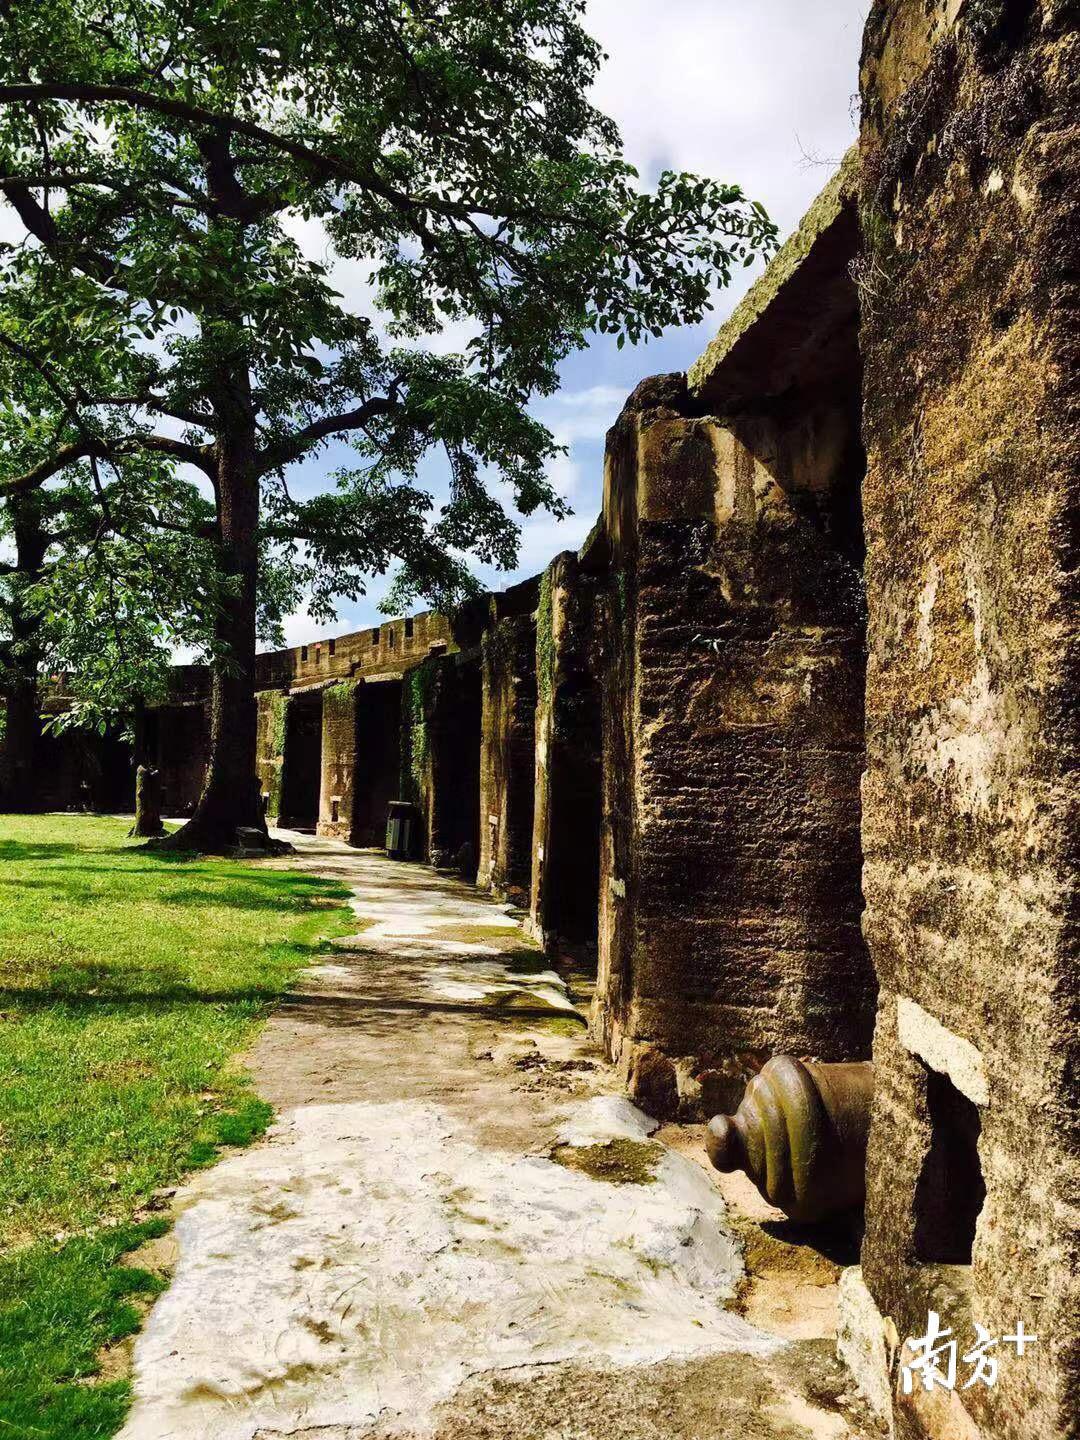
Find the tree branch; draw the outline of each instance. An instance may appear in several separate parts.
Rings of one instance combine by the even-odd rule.
[[[400,402],[393,396],[370,400],[353,410],[325,417],[297,430],[282,440],[264,447],[257,456],[260,473],[266,473],[297,458],[314,443],[331,435],[361,429],[372,420],[397,411]]]
[[[105,457],[105,448],[99,440],[89,436],[61,447],[49,457],[18,476],[0,483],[0,498],[23,493],[39,488],[48,480],[75,462],[93,455]]]

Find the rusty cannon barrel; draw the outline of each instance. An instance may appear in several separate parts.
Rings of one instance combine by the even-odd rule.
[[[769,1060],[749,1083],[735,1116],[718,1115],[708,1123],[707,1150],[712,1163],[720,1172],[745,1171],[766,1199],[797,1222],[811,1222],[860,1206],[865,1200],[865,1162],[873,1084],[873,1065],[869,1062],[829,1064],[779,1056]]]

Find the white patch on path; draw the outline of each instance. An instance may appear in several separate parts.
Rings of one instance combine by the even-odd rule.
[[[407,1431],[423,1430],[434,1406],[474,1373],[578,1359],[623,1366],[728,1349],[769,1356],[780,1344],[725,1310],[743,1266],[723,1225],[724,1203],[698,1165],[670,1152],[662,1158],[654,1184],[608,1185],[542,1157],[479,1150],[438,1107],[412,1102],[301,1107],[276,1125],[269,1144],[235,1156],[217,1168],[205,1195],[177,1223],[182,1256],[172,1286],[156,1307],[138,1349],[138,1403],[122,1435],[127,1440],[249,1440],[262,1429],[371,1425],[391,1417]]]
[[[262,1033],[249,1059],[257,1085],[283,1108],[265,1140],[194,1176],[178,1197],[178,1268],[136,1343],[133,1408],[120,1440],[254,1440],[313,1432],[324,1438],[433,1434],[441,1406],[467,1381],[528,1367],[573,1364],[617,1370],[733,1352],[745,1353],[750,1371],[783,1345],[726,1309],[744,1269],[719,1190],[697,1163],[647,1140],[656,1125],[615,1089],[616,1079],[564,1017],[572,1003],[557,973],[519,974],[475,945],[465,961],[453,926],[505,928],[506,918],[491,901],[459,883],[332,842],[290,836],[305,855],[293,863],[347,880],[365,927],[326,961],[309,969]],[[584,1147],[614,1141],[648,1144],[649,1183],[614,1183],[550,1159],[557,1145]],[[503,995],[526,1011],[502,1011]]]

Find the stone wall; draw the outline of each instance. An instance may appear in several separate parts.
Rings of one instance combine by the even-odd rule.
[[[864,817],[866,932],[881,988],[874,1052],[878,1081],[870,1147],[863,1272],[886,1334],[922,1335],[931,1305],[968,1341],[973,1318],[1001,1336],[1021,1322],[1041,1338],[1021,1359],[1002,1346],[998,1385],[900,1399],[897,1420],[902,1437],[978,1434],[1003,1440],[1075,1436],[1080,1407],[1077,1238],[1079,1209],[1076,927],[1076,514],[1080,453],[1080,280],[1080,45],[1076,5],[1044,3],[925,4],[919,0],[874,5],[864,45],[861,207],[866,249],[860,264],[868,471],[865,488],[869,649]]]
[[[287,697],[283,691],[269,690],[256,693],[257,717],[257,769],[267,817],[271,824],[276,824],[280,814],[282,770],[285,744],[285,717]]]
[[[601,581],[584,566],[574,552],[565,552],[554,560],[544,575],[539,598],[536,641],[535,800],[532,852],[530,927],[534,936],[548,951],[595,963],[599,899],[599,860],[601,809],[601,712],[598,681],[602,634],[599,622]]]
[[[604,789],[597,1031],[626,1068],[631,1089],[654,1107],[711,1112],[736,1105],[747,1078],[772,1054],[785,1051],[834,1061],[868,1056],[876,985],[861,934],[859,781],[863,762],[864,609],[859,491],[865,461],[859,437],[860,371],[856,338],[857,298],[849,273],[856,239],[850,160],[692,373],[646,382],[634,393],[608,439],[603,524],[612,576],[604,600]]]
[[[376,626],[284,650],[258,655],[256,663],[256,687],[262,689],[308,686],[387,673],[400,673],[424,659],[431,651],[448,652],[456,648],[450,623],[444,616],[425,612],[408,618],[385,621]]]
[[[168,704],[157,707],[151,712],[153,733],[150,748],[151,759],[160,772],[162,791],[162,813],[167,816],[186,816],[192,813],[201,794],[209,761],[209,743],[210,731],[208,706],[199,699],[188,703]]]
[[[531,881],[535,783],[536,617],[528,614],[496,620],[484,636],[482,647],[483,700],[481,722],[479,882],[494,893],[520,906],[527,906]]]
[[[614,547],[609,629],[618,642],[605,668],[605,805],[601,876],[599,1031],[612,1054],[647,1044],[673,1057],[691,1056],[707,1109],[736,1101],[746,1076],[773,1052],[791,1051],[827,1059],[857,1058],[868,1050],[873,987],[860,934],[858,781],[861,767],[861,643],[856,576],[758,459],[715,419],[693,417],[683,383],[673,377],[639,387],[609,439],[604,518]]]
[[[285,827],[315,830],[319,818],[322,780],[322,689],[315,689],[291,694],[287,699],[285,711],[283,760],[281,769],[280,822]]]

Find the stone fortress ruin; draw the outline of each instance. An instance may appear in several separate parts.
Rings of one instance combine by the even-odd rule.
[[[844,1275],[841,1347],[863,1392],[903,1440],[1066,1440],[1080,1425],[1080,1164],[1078,1160],[1075,529],[1080,451],[1080,33],[1069,0],[877,0],[863,43],[861,142],[690,373],[642,381],[608,433],[602,516],[580,553],[559,554],[540,577],[471,605],[452,622],[428,613],[260,658],[259,775],[270,819],[363,846],[382,845],[390,801],[412,802],[414,853],[512,901],[547,951],[595,968],[594,1032],[637,1100],[656,1115],[698,1120],[736,1109],[751,1078],[775,1055],[874,1063],[862,1265]],[[975,1319],[999,1336],[1021,1321],[1040,1341],[988,1387],[904,1394],[897,1381],[903,1338],[923,1333],[929,1309],[966,1337]],[[170,702],[141,718],[137,758],[160,769],[166,814],[194,807],[207,755],[207,676],[178,669]],[[119,806],[130,783],[130,759],[103,741],[89,762],[61,737],[43,767],[43,803]]]

